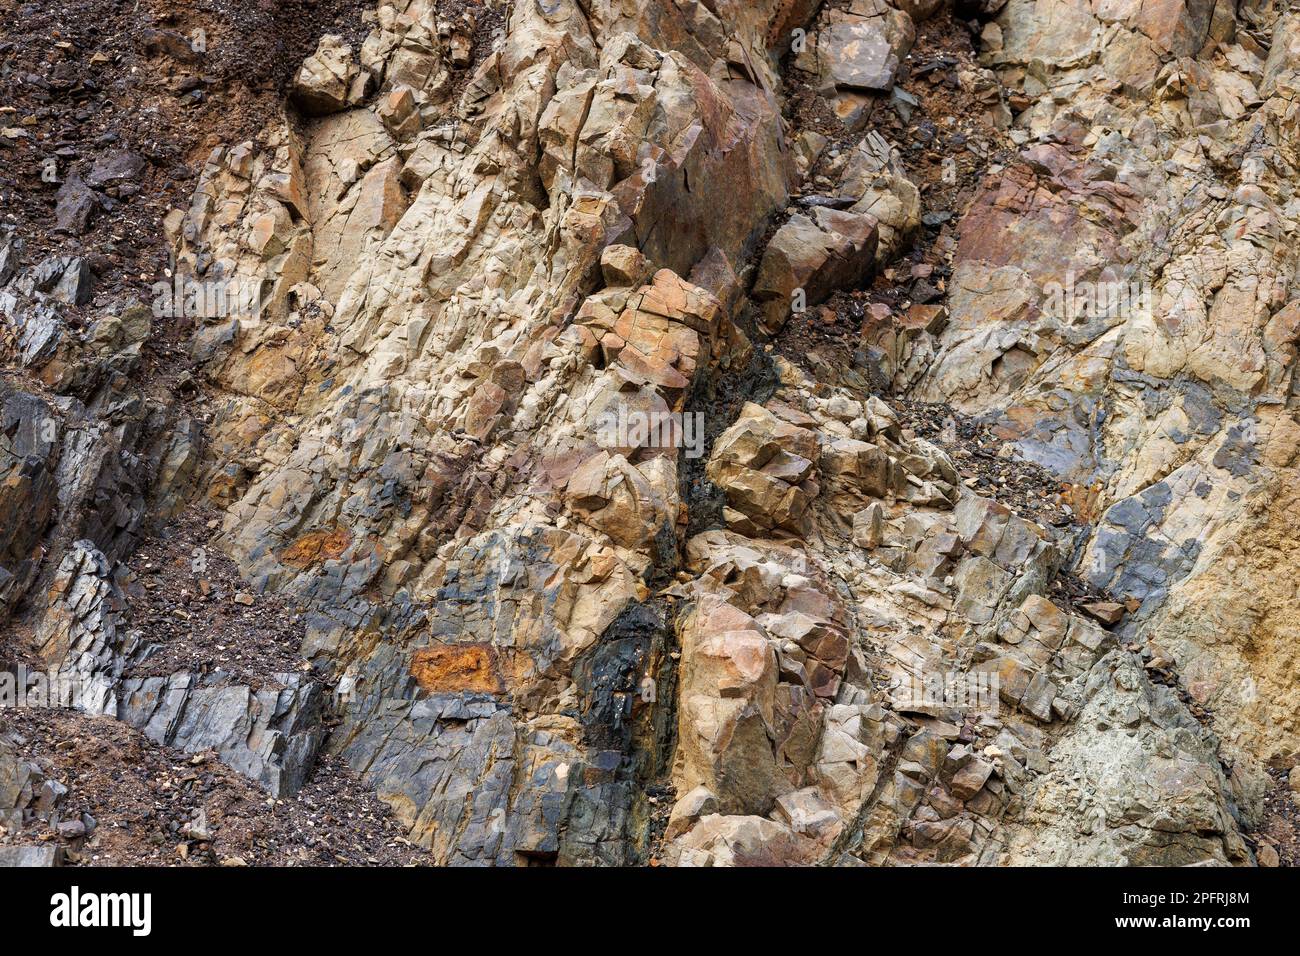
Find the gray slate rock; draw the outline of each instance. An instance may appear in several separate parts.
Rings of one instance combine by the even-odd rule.
[[[54,867],[63,865],[63,851],[61,847],[49,845],[38,846],[0,846],[0,868],[11,867]]]

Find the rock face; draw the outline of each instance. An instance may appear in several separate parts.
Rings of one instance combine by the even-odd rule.
[[[40,663],[88,691],[80,704],[186,753],[210,752],[278,797],[298,791],[322,752],[346,761],[439,865],[1252,864],[1268,776],[1297,763],[1295,573],[1300,548],[1296,464],[1295,120],[1300,18],[1260,10],[1016,0],[990,10],[977,47],[938,48],[960,29],[941,2],[513,3],[470,25],[442,21],[432,0],[403,0],[378,8],[360,47],[326,35],[293,78],[284,113],[256,138],[211,149],[191,203],[166,219],[177,275],[203,288],[255,290],[255,305],[198,310],[183,325],[190,398],[146,388],[141,356],[158,316],[140,302],[91,303],[94,275],[76,255],[23,262],[21,236],[0,232],[0,348],[13,375],[0,390],[0,620],[22,626]],[[203,506],[250,594],[274,592],[302,609],[301,668],[247,678],[204,667],[139,677],[161,638],[131,622],[121,566],[141,531]],[[982,162],[944,209],[919,146],[957,131]],[[97,189],[140,174],[139,157],[114,154],[57,198],[61,228],[84,228]],[[29,813],[38,785],[0,749],[0,813]],[[935,125],[940,88],[975,108]],[[963,443],[978,425],[997,438],[993,450]],[[787,108],[793,89],[814,96],[816,110]]]

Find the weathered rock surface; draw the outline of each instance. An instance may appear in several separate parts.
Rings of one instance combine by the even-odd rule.
[[[183,752],[209,751],[277,796],[298,790],[322,751],[345,760],[437,863],[457,865],[1252,864],[1267,769],[1290,770],[1297,758],[1295,616],[1296,508],[1295,98],[1300,18],[1264,10],[1027,0],[987,5],[978,59],[908,58],[928,22],[959,30],[939,2],[513,3],[491,34],[440,20],[430,0],[380,6],[360,49],[326,36],[296,75],[284,112],[256,138],[212,148],[191,202],[166,220],[178,276],[257,290],[257,309],[204,311],[184,327],[204,416],[137,387],[143,345],[157,334],[142,303],[93,303],[90,265],[74,255],[22,263],[20,237],[0,233],[0,314],[5,362],[24,379],[0,392],[0,615],[29,625],[40,660],[92,690],[84,704]],[[219,546],[238,566],[247,596],[273,591],[305,609],[301,667],[248,680],[214,670],[131,676],[157,649],[124,619],[120,568],[143,522],[197,502],[219,510]],[[924,108],[912,72],[985,105],[981,165],[960,208],[937,209],[918,148],[872,118]],[[1061,522],[978,480],[954,432],[921,437],[904,414],[919,400],[989,426],[1004,444],[993,465],[1038,469],[1060,488]],[[0,813],[28,808],[40,785],[0,748]],[[818,96],[820,133],[783,101],[793,75]],[[855,322],[827,359],[804,345],[853,307]],[[134,157],[110,156],[86,189],[140,175]],[[75,233],[94,210],[66,183],[59,223]],[[909,132],[949,138],[969,117],[937,126],[918,112]]]
[[[320,40],[316,50],[304,63],[294,81],[293,96],[304,111],[315,116],[337,112],[347,106],[358,72],[354,63],[352,49],[340,36],[326,35]]]
[[[809,506],[818,493],[816,478],[819,449],[815,435],[808,430],[781,420],[765,408],[749,403],[735,424],[717,440],[708,467],[708,477],[725,492],[730,508],[723,513],[728,525],[746,533],[761,534],[761,529],[777,528],[794,533],[806,532],[810,527]]]
[[[877,222],[871,215],[838,211],[822,207],[815,210],[811,217],[797,214],[776,233],[766,248],[752,294],[760,301],[769,300],[762,327],[769,334],[778,332],[793,307],[800,309],[819,304],[837,289],[858,284],[868,276],[874,263],[877,244]],[[796,294],[803,300],[796,305]]]
[[[1295,141],[1289,122],[1297,19],[1291,14],[1242,19],[1213,16],[1209,7],[1176,6],[1158,20],[1136,6],[1098,12],[1081,4],[1008,3],[995,20],[998,39],[982,59],[1030,103],[1015,121],[1019,158],[985,182],[960,227],[949,300],[955,320],[935,340],[935,359],[913,392],[982,410],[1025,455],[1079,485],[1094,487],[1100,520],[1086,543],[1080,569],[1091,582],[1141,606],[1120,628],[1133,639],[1152,642],[1176,666],[1195,702],[1214,712],[1214,726],[1249,790],[1261,785],[1263,767],[1295,753],[1294,658],[1285,650],[1290,586],[1283,545],[1295,523],[1283,489],[1294,484],[1295,444],[1290,218]],[[1066,109],[1041,90],[1062,83],[1077,84]],[[1194,194],[1215,197],[1213,211],[1187,206]]]
[[[215,751],[228,765],[265,786],[275,797],[294,792],[301,786],[326,735],[322,722],[325,693],[321,685],[298,674],[270,674],[261,689],[233,683],[219,671],[203,674],[179,672],[167,677],[125,677],[128,665],[148,658],[152,652],[147,634],[125,627],[121,618],[124,599],[104,555],[82,540],[69,549],[50,586],[50,602],[37,627],[36,642],[46,667],[78,690],[78,709],[117,717],[157,742],[187,752]]]

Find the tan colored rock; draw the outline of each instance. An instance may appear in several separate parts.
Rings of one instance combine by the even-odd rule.
[[[413,91],[408,86],[400,85],[395,87],[382,97],[376,109],[376,113],[385,127],[397,141],[406,141],[412,138],[419,132],[421,123]]]
[[[884,716],[877,707],[841,704],[827,708],[823,733],[815,762],[813,776],[821,790],[828,799],[848,815],[855,814],[861,803],[875,786],[879,778],[886,736]]]
[[[992,774],[993,766],[988,762],[974,757],[962,767],[954,776],[951,782],[951,789],[954,797],[960,800],[969,800],[979,792]]]
[[[679,798],[673,807],[665,833],[665,840],[672,841],[690,830],[702,817],[717,813],[719,808],[717,798],[707,787],[698,786]]]
[[[617,287],[638,285],[648,276],[648,263],[640,251],[630,246],[616,244],[606,247],[601,254],[601,269],[606,285]]]
[[[819,851],[818,844],[795,833],[775,821],[755,816],[723,816],[714,814],[706,817],[689,833],[671,845],[666,854],[670,864],[682,866],[775,866],[806,865],[815,861]]]
[[[814,787],[785,794],[778,798],[775,811],[777,819],[793,832],[828,845],[843,830],[844,822],[833,806],[825,800]]]
[[[670,489],[675,482],[676,470],[666,459],[657,458],[638,466],[632,465],[621,455],[600,451],[580,465],[569,478],[565,498],[584,521],[608,535],[624,547],[641,547],[661,532],[665,524],[672,521],[668,505]]]
[[[310,115],[323,115],[340,111],[347,106],[349,94],[357,69],[353,59],[353,50],[340,36],[328,34],[321,37],[315,52],[303,64],[294,80],[293,95],[297,103]]]
[[[829,479],[837,479],[868,496],[880,498],[890,494],[895,490],[897,478],[893,459],[885,450],[871,443],[849,438],[836,438],[823,448],[821,458],[822,473]]]
[[[853,540],[856,545],[869,550],[880,546],[883,539],[883,508],[880,503],[876,502],[855,514],[853,521]]]
[[[716,795],[723,813],[767,812],[777,794],[791,788],[778,770],[770,739],[775,710],[777,675],[776,657],[768,637],[750,616],[713,596],[704,596],[681,630],[682,648],[678,738],[679,790],[686,791],[702,785]]]
[[[921,205],[919,189],[907,178],[897,151],[874,130],[852,151],[836,188],[837,195],[855,201],[848,211],[871,216],[877,222],[876,264],[880,265],[896,257],[921,226]]]
[[[764,303],[764,330],[771,334],[779,331],[793,310],[810,308],[824,301],[835,289],[860,283],[868,276],[875,260],[878,224],[872,216],[821,207],[810,215],[796,214],[778,230],[765,251],[754,286],[754,296]]]
[[[1114,602],[1107,602],[1103,601],[1085,604],[1083,608],[1087,613],[1105,625],[1112,626],[1119,623],[1125,612],[1124,605]]]
[[[738,421],[717,439],[706,470],[710,480],[721,487],[735,516],[727,521],[740,529],[778,530],[800,534],[806,533],[810,525],[809,507],[817,492],[815,477],[818,448],[815,435],[805,429],[785,423],[761,406],[746,402]]]

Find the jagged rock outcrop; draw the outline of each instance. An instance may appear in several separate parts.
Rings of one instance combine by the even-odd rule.
[[[485,40],[473,16],[450,23],[431,0],[384,3],[359,49],[327,35],[296,74],[284,109],[257,138],[212,148],[189,206],[166,218],[177,277],[203,288],[254,290],[253,307],[192,311],[185,349],[210,413],[201,420],[132,384],[154,325],[142,303],[105,304],[85,327],[65,317],[88,302],[89,268],[74,256],[23,265],[17,236],[0,234],[0,305],[6,361],[29,381],[0,395],[0,620],[24,607],[41,661],[94,689],[85,704],[184,752],[210,751],[278,796],[298,790],[322,750],[344,758],[437,863],[459,865],[1250,864],[1266,769],[1296,762],[1295,503],[1295,106],[1300,19],[1269,7],[1022,0],[986,6],[977,63],[908,60],[941,2],[514,2]],[[135,676],[158,648],[124,620],[119,566],[142,524],[195,502],[219,510],[219,542],[253,591],[284,594],[305,611],[301,670],[251,682],[217,671]],[[911,117],[910,71],[951,71],[950,88],[983,106],[989,149],[964,209],[933,209],[916,147],[887,137],[880,109]],[[988,426],[1004,445],[993,460],[1058,484],[1059,522],[1003,482],[981,485],[954,429],[918,435],[914,402]],[[28,808],[36,785],[0,748],[0,813]],[[805,344],[847,314],[854,324],[831,363]],[[785,100],[795,80],[819,99],[812,115]]]
[[[1021,453],[1078,485],[1091,486],[1099,519],[1079,566],[1090,582],[1141,603],[1122,633],[1152,642],[1177,664],[1194,699],[1209,710],[1248,790],[1259,785],[1264,764],[1294,754],[1294,701],[1285,686],[1295,668],[1285,645],[1287,591],[1276,545],[1294,522],[1278,503],[1294,480],[1295,422],[1293,412],[1289,217],[1296,146],[1290,122],[1296,17],[1253,6],[1234,15],[1212,5],[1177,5],[1158,22],[1136,5],[1096,13],[1084,6],[1050,5],[1070,16],[1053,30],[1039,28],[1049,5],[1009,3],[987,28],[984,61],[1028,102],[1010,133],[1022,151],[998,177],[988,179],[961,224],[949,303],[954,319],[935,339],[936,356],[913,393],[989,409]],[[1067,107],[1043,91],[1062,82],[1073,87]],[[1259,535],[1266,512],[1270,533]]]

